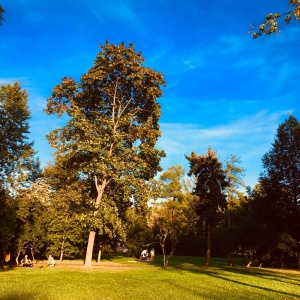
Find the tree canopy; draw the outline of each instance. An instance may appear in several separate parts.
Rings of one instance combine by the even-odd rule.
[[[0,85],[0,128],[1,132],[0,139],[0,183],[1,187],[10,183],[10,179],[12,175],[16,179],[17,174],[22,175],[22,171],[28,170],[33,162],[33,142],[28,142],[30,112],[28,106],[28,97],[26,90],[22,90],[20,83],[16,82],[13,84]]]

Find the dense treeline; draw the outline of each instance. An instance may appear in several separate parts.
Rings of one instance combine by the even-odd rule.
[[[25,252],[35,259],[43,258],[50,254],[61,260],[65,257],[85,256],[86,267],[91,264],[93,254],[97,255],[99,251],[121,250],[124,245],[128,251],[128,255],[138,256],[143,247],[155,248],[158,253],[163,253],[165,267],[173,254],[188,255],[205,255],[207,267],[211,255],[229,257],[234,264],[234,255],[242,255],[265,266],[300,268],[300,124],[292,114],[280,125],[270,150],[262,159],[264,170],[253,190],[249,188],[243,193],[243,170],[237,157],[232,156],[229,161],[221,162],[217,156],[217,152],[208,147],[207,153],[199,155],[193,152],[186,158],[191,166],[187,173],[179,166],[172,166],[158,177],[160,158],[165,155],[163,151],[155,148],[156,140],[160,136],[159,121],[161,110],[157,100],[162,94],[161,87],[165,85],[162,74],[143,66],[144,59],[135,50],[133,45],[114,45],[107,42],[98,54],[93,67],[76,83],[72,78],[66,77],[53,88],[53,92],[47,103],[46,114],[67,115],[65,125],[50,132],[47,137],[51,146],[55,149],[53,162],[42,169],[36,159],[33,142],[28,141],[30,115],[27,102],[28,96],[19,83],[0,85],[0,121],[1,125],[0,148],[0,253],[2,263],[15,260],[17,264]]]

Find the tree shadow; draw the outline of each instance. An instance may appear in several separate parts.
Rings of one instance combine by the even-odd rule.
[[[271,292],[295,298],[300,299],[300,294],[295,294],[256,285],[232,279],[231,274],[237,278],[239,277],[235,275],[253,276],[269,280],[296,285],[296,286],[300,286],[300,271],[299,274],[295,273],[287,274],[280,273],[281,270],[273,270],[254,267],[247,268],[247,267],[234,266],[230,266],[226,259],[215,259],[212,263],[211,267],[204,267],[205,258],[201,258],[195,259],[196,258],[188,259],[185,263],[181,257],[176,258],[174,257],[170,263],[170,269],[181,271],[187,271],[196,274],[206,275],[226,281],[237,284],[238,285],[242,285],[259,290],[262,290],[267,292]],[[224,273],[225,271],[228,275],[228,278]]]
[[[5,300],[29,300],[38,299],[34,296],[37,296],[33,293],[9,293],[6,295],[1,297],[3,298],[0,299]],[[48,298],[42,298],[46,300]]]

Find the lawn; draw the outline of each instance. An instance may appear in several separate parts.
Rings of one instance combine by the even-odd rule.
[[[86,299],[90,300],[99,299],[176,299],[259,299],[288,299],[300,299],[300,272],[289,270],[278,270],[253,267],[249,268],[237,266],[230,267],[226,259],[212,259],[210,268],[203,267],[204,259],[193,257],[174,257],[170,259],[170,264],[168,268],[162,268],[162,258],[157,256],[154,263],[146,263],[136,262],[132,259],[120,256],[104,256],[100,264],[94,263],[92,268],[82,268],[82,261],[67,261],[57,264],[54,268],[48,267],[46,263],[40,262],[32,268],[25,269],[21,267],[2,269],[0,273],[0,299],[17,300],[35,299],[52,300],[62,299],[67,300]]]

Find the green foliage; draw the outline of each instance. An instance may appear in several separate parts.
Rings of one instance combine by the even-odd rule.
[[[195,197],[190,192],[190,182],[183,179],[185,172],[183,168],[179,165],[177,166],[172,166],[160,176],[160,198],[165,199],[161,202],[155,202],[155,205],[152,210],[150,218],[154,232],[158,236],[164,256],[164,266],[167,266],[169,257],[173,255],[178,243],[184,239],[184,237],[195,230],[194,226],[198,218],[195,213]],[[170,249],[167,254],[166,248],[170,238]]]
[[[34,152],[32,146],[34,144],[27,141],[27,135],[29,132],[29,122],[30,114],[27,103],[28,101],[28,96],[25,90],[21,90],[21,86],[17,81],[13,85],[9,84],[4,85],[0,85],[0,128],[1,132],[0,139],[0,186],[5,186],[13,181],[9,181],[12,175],[16,179],[29,169],[32,162]]]
[[[0,203],[1,228],[0,245],[1,251],[5,252],[8,248],[11,250],[17,238],[17,226],[16,215],[17,203],[15,198],[20,188],[28,185],[30,180],[34,178],[34,171],[37,170],[37,163],[34,159],[33,143],[27,141],[27,135],[29,132],[29,122],[30,114],[27,103],[28,99],[26,91],[22,89],[20,83],[16,82],[13,84],[6,84],[0,85]],[[0,253],[3,255],[6,253]]]
[[[39,180],[33,184],[28,188],[20,190],[17,197],[18,204],[17,217],[20,223],[20,227],[18,233],[17,246],[24,252],[28,249],[30,249],[32,254],[37,253],[44,254],[47,244],[47,240],[49,220],[50,215],[49,212],[50,198],[51,192],[48,185],[43,180]]]
[[[254,256],[265,265],[280,267],[290,267],[297,268],[300,262],[296,259],[299,254],[300,228],[300,202],[299,204],[300,193],[300,125],[296,118],[291,115],[283,123],[279,125],[272,147],[262,158],[264,170],[260,177],[259,183],[253,191],[249,191],[249,197],[237,210],[235,217],[238,222],[238,228],[236,231],[236,236],[240,237],[241,245],[244,249],[250,249]]]
[[[82,221],[89,225],[91,230],[103,230],[114,235],[113,228],[121,229],[120,216],[125,217],[126,209],[131,206],[130,198],[132,194],[137,201],[146,201],[145,197],[140,192],[145,185],[145,181],[150,180],[160,169],[159,165],[160,159],[165,153],[155,148],[155,144],[160,134],[158,121],[161,113],[160,106],[156,99],[162,95],[161,86],[165,85],[162,74],[143,66],[144,60],[140,53],[136,53],[132,43],[127,48],[123,43],[116,45],[108,43],[101,45],[102,50],[98,54],[92,67],[81,78],[78,84],[71,78],[64,77],[61,84],[56,85],[53,89],[52,96],[48,99],[46,113],[51,114],[57,114],[59,118],[64,114],[68,114],[68,121],[66,125],[49,133],[47,137],[52,147],[56,148],[55,158],[58,169],[62,169],[64,174],[70,171],[71,176],[64,179],[67,184],[80,186],[81,197],[88,203],[95,200],[95,206],[91,208],[90,213],[83,215]]]
[[[0,255],[1,263],[6,253],[11,253],[14,249],[14,240],[16,233],[17,226],[16,219],[16,202],[14,198],[10,196],[8,192],[3,189],[0,189],[0,247],[1,245],[0,251]]]
[[[216,225],[221,221],[221,217],[226,207],[226,189],[229,185],[226,179],[226,171],[222,169],[222,165],[216,156],[216,152],[209,147],[206,155],[199,156],[192,152],[190,157],[186,156],[187,160],[189,161],[190,167],[189,176],[193,175],[195,178],[195,185],[193,194],[198,197],[198,202],[195,210],[203,225],[205,223],[207,242],[206,266],[209,266],[211,251],[211,227]]]
[[[269,200],[270,206],[275,211],[270,218],[269,224],[273,224],[277,231],[279,237],[282,233],[290,235],[299,243],[300,241],[300,180],[300,124],[294,116],[290,115],[285,122],[279,125],[274,142],[270,151],[263,156],[263,164],[265,171],[261,176],[260,180],[264,198]],[[277,215],[277,220],[272,222],[273,217]],[[297,250],[300,254],[300,243]]]
[[[209,147],[206,155],[198,156],[193,151],[190,157],[186,156],[190,164],[190,170],[188,176],[195,175],[196,185],[193,192],[199,198],[196,210],[197,214],[199,214],[202,220],[207,220],[212,223],[217,223],[220,219],[221,214],[226,207],[226,195],[225,190],[229,183],[226,180],[226,172],[222,169],[222,165],[216,156],[216,152],[213,152]]]
[[[132,208],[127,211],[126,224],[125,223],[126,229],[126,240],[125,244],[129,251],[128,256],[139,257],[141,252],[146,245],[151,245],[154,241],[153,232],[149,226],[147,220],[147,216],[136,208]]]

